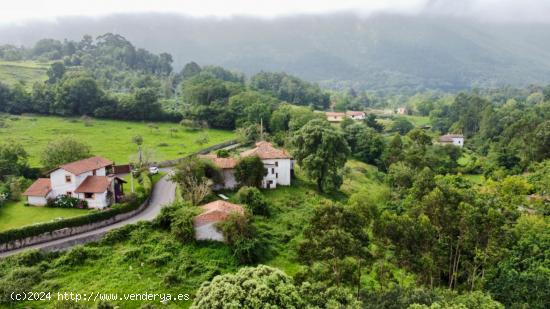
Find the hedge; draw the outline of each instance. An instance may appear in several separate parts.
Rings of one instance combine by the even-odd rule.
[[[146,200],[147,195],[151,194],[152,185],[147,185],[147,194],[140,195],[138,198],[129,203],[123,204],[117,204],[105,211],[95,212],[87,215],[64,219],[58,221],[32,225],[20,228],[7,230],[0,233],[0,244],[8,243],[9,242],[46,233],[65,228],[76,227],[109,219],[117,215],[138,209],[142,203]],[[144,179],[148,179],[150,184],[150,180],[147,175]]]

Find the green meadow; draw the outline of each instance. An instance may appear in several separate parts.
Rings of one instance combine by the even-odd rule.
[[[143,137],[143,151],[150,157],[150,161],[158,161],[178,158],[192,153],[209,146],[227,141],[235,138],[235,134],[230,131],[216,130],[212,129],[194,130],[187,128],[176,123],[163,122],[159,123],[135,122],[114,120],[103,120],[30,115],[22,116],[5,115],[3,121],[4,125],[0,129],[0,143],[12,140],[21,143],[30,156],[29,161],[32,166],[39,166],[41,152],[49,142],[64,136],[71,136],[91,146],[92,153],[114,161],[119,164],[127,163],[137,154],[137,146],[131,141],[134,136],[139,135]]]

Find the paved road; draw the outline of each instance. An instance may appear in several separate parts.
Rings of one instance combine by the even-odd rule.
[[[91,231],[76,235],[39,244],[33,245],[23,248],[0,253],[0,257],[4,257],[19,253],[25,250],[32,249],[58,250],[70,247],[78,244],[82,244],[100,239],[104,234],[111,230],[121,227],[125,225],[137,223],[139,221],[149,221],[154,219],[159,213],[162,207],[174,201],[175,195],[176,185],[168,180],[168,175],[163,177],[155,184],[149,205],[141,212],[134,216],[122,221]]]

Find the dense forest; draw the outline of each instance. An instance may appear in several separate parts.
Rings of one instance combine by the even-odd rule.
[[[124,266],[146,252],[150,253],[147,267],[163,269],[162,285],[171,288],[185,286],[197,289],[193,307],[206,308],[233,301],[231,291],[251,304],[268,303],[277,307],[324,308],[547,308],[550,296],[550,86],[483,88],[454,93],[427,90],[410,95],[398,93],[384,94],[348,88],[343,91],[330,91],[286,73],[260,72],[249,77],[233,70],[189,62],[177,73],[172,66],[172,57],[166,53],[157,55],[135,47],[122,36],[108,33],[95,38],[86,35],[81,41],[40,40],[31,48],[2,47],[0,57],[5,60],[49,61],[48,80],[28,87],[21,83],[14,86],[0,85],[0,112],[12,114],[28,113],[120,119],[177,121],[189,127],[210,127],[236,131],[242,147],[264,139],[291,152],[297,164],[297,179],[285,197],[253,188],[264,175],[239,175],[247,185],[230,197],[248,208],[245,218],[234,217],[222,226],[228,246],[203,245],[194,241],[190,233],[195,204],[213,197],[206,184],[216,183],[220,172],[213,165],[194,157],[177,166],[174,180],[180,184],[182,199],[162,212],[155,222],[122,229],[97,245],[77,249],[64,254],[42,255],[34,252],[0,263],[0,294],[17,284],[30,288],[38,284],[56,285],[40,276],[40,270],[72,272],[88,258],[107,258],[108,246],[116,244]],[[16,179],[36,177],[28,165],[24,145],[0,144],[0,178],[4,199],[10,198],[12,188],[22,189]],[[366,120],[345,119],[339,124],[329,123],[323,111],[366,110]],[[438,143],[438,136],[448,133],[462,134],[466,139],[464,148]],[[260,264],[276,264],[293,272],[289,274]],[[243,171],[253,170],[256,162],[243,160]],[[270,287],[261,293],[250,293],[255,285]],[[407,115],[395,115],[394,108],[406,107]],[[0,127],[9,126],[9,117],[2,117]],[[190,262],[196,253],[201,260],[198,266]],[[186,286],[189,273],[194,283]],[[219,151],[218,156],[226,157],[231,154]],[[412,122],[422,118],[424,125]],[[32,278],[23,278],[26,271]]]

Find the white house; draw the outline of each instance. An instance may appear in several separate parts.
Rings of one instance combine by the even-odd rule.
[[[239,157],[258,156],[262,161],[266,169],[267,173],[262,181],[261,188],[273,189],[280,185],[287,186],[291,184],[292,172],[294,168],[294,162],[291,155],[287,151],[274,148],[270,142],[261,141],[257,143],[255,148],[242,152]],[[224,178],[224,184],[213,189],[233,189],[239,185],[234,176],[235,168],[238,162],[238,158],[218,158],[213,155],[206,155],[200,157],[212,160],[212,162],[222,170]]]
[[[325,114],[329,122],[340,122],[344,120],[346,116],[346,114],[342,112],[326,112]]]
[[[215,190],[222,189],[232,189],[237,188],[238,184],[235,178],[235,168],[238,162],[238,159],[233,157],[224,158],[220,158],[215,155],[209,155],[203,155],[199,157],[210,160],[219,168],[221,169],[224,183],[220,185],[215,185],[214,188]]]
[[[464,143],[464,137],[463,135],[455,134],[445,134],[447,135],[440,136],[439,139],[439,143],[441,144],[454,145],[459,147],[463,147]]]
[[[289,186],[291,184],[292,172],[294,168],[294,162],[292,157],[286,150],[274,148],[271,143],[264,141],[257,142],[255,148],[245,151],[240,154],[241,157],[258,156],[264,164],[264,166],[267,170],[267,173],[262,182],[262,188],[273,189],[277,187],[277,185]]]
[[[347,117],[354,120],[364,120],[366,117],[365,112],[359,111],[347,111],[346,114]]]
[[[408,113],[408,111],[406,107],[399,107],[396,109],[396,113],[402,115],[404,115]]]
[[[59,166],[57,169],[49,172],[49,178],[40,178],[27,189],[23,194],[27,196],[29,205],[42,206],[46,204],[48,199],[53,199],[59,196],[64,195],[75,197],[87,201],[89,207],[102,209],[114,202],[118,202],[123,194],[123,186],[124,180],[108,174],[114,162],[96,156]]]
[[[244,216],[244,210],[242,206],[219,200],[201,206],[200,205],[201,213],[194,218],[194,222],[195,238],[198,240],[207,240],[224,241],[223,234],[216,228],[216,224],[224,220],[232,213],[237,213]]]

